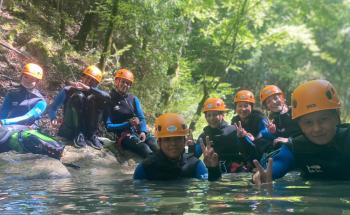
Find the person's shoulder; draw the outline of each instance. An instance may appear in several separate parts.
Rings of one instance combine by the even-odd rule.
[[[251,114],[253,117],[262,118],[266,118],[265,114],[261,111],[263,110],[257,109],[253,109],[251,113]]]

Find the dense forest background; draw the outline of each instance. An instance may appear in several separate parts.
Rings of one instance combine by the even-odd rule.
[[[158,114],[171,111],[184,114],[198,134],[204,125],[201,107],[206,98],[214,96],[221,97],[232,110],[232,96],[240,89],[249,89],[254,92],[258,101],[259,90],[266,84],[275,84],[285,91],[289,102],[291,92],[297,85],[306,80],[323,78],[332,82],[338,90],[344,106],[342,116],[345,121],[350,117],[350,93],[349,89],[350,77],[350,0],[273,0],[98,0],[2,0],[0,22],[0,41],[16,49],[10,49],[0,45],[0,65],[1,79],[11,78],[10,74],[19,75],[22,66],[31,60],[44,66],[46,78],[42,88],[49,94],[59,89],[65,81],[79,78],[82,69],[91,64],[96,64],[103,69],[105,76],[102,87],[106,89],[112,87],[114,71],[121,67],[128,67],[136,76],[136,81],[131,91],[140,98],[150,124]],[[5,91],[6,86],[2,85],[1,93]],[[230,112],[227,120],[234,113]]]

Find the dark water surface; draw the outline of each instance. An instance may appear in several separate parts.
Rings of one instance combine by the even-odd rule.
[[[298,174],[294,173],[274,183],[272,187],[256,187],[249,183],[250,175],[246,174],[232,175],[225,175],[221,181],[215,182],[208,182],[196,180],[186,180],[166,182],[132,181],[130,176],[100,176],[82,175],[67,179],[43,180],[34,179],[30,180],[0,176],[0,214],[253,214],[257,213],[268,214],[350,214],[350,181],[323,181],[313,182],[300,180]]]

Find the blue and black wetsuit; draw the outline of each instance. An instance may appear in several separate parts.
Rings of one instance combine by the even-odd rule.
[[[302,135],[292,138],[290,143],[284,144],[278,154],[273,157],[273,165],[272,170],[273,180],[284,176],[288,172],[294,169],[299,169],[301,172],[303,177],[307,179],[343,179],[350,180],[350,169],[348,168],[350,164],[350,124],[344,124],[342,125],[338,126],[336,135],[332,141],[325,145],[318,145],[311,142],[304,136]]]
[[[199,158],[202,154],[200,142],[204,143],[207,135],[213,144],[212,146],[217,154],[219,155],[220,166],[222,173],[227,173],[247,171],[249,170],[249,166],[251,161],[257,157],[256,151],[254,145],[249,138],[246,137],[241,139],[237,137],[236,127],[229,125],[224,121],[222,121],[218,128],[214,128],[207,126],[203,129],[203,133],[199,137],[194,147],[194,153],[195,157]]]
[[[31,126],[35,124],[37,120],[41,117],[47,106],[47,104],[45,100],[41,94],[37,89],[28,90],[22,86],[14,89],[11,89],[5,97],[3,104],[0,110],[0,120],[2,125],[26,125]]]
[[[34,89],[32,90],[28,90],[22,86],[15,89],[11,89],[5,98],[2,106],[0,112],[2,126],[0,129],[0,152],[4,152],[12,150],[22,153],[30,152],[36,154],[44,154],[59,160],[65,147],[62,144],[47,136],[37,131],[32,129],[38,119],[39,120],[47,105],[43,97],[38,90]]]
[[[158,150],[158,146],[154,137],[151,136],[148,132],[146,124],[146,121],[139,99],[135,96],[131,94],[121,95],[117,91],[113,89],[110,93],[111,97],[110,107],[108,108],[108,112],[106,118],[106,127],[108,131],[115,133],[119,141],[123,148],[134,152],[145,158],[150,154]],[[134,117],[136,117],[139,119],[140,123],[138,127],[133,127],[129,122],[129,120]],[[141,131],[147,134],[146,142],[139,142],[138,136]]]
[[[260,157],[266,152],[273,150],[273,143],[274,135],[270,133],[267,126],[268,124],[268,120],[267,118],[261,111],[257,110],[252,110],[251,114],[249,115],[247,119],[243,121],[243,120],[240,119],[239,115],[234,116],[231,121],[231,124],[238,123],[240,120],[242,126],[245,130],[253,135],[255,139],[253,142],[254,142],[256,149],[258,153],[258,157]]]
[[[99,120],[101,119],[104,111],[110,100],[110,97],[108,93],[99,89],[96,87],[90,87],[90,90],[86,91],[78,90],[70,86],[65,86],[59,93],[55,98],[53,103],[49,106],[48,111],[49,117],[51,120],[56,119],[56,113],[59,108],[64,104],[64,109],[63,113],[64,117],[64,121],[59,130],[58,135],[66,138],[71,140],[75,137],[80,133],[83,133],[85,137],[89,138],[97,133]]]
[[[170,160],[160,151],[150,156],[137,166],[134,173],[134,179],[162,180],[171,180],[183,178],[195,178],[203,180],[208,180],[213,181],[219,179],[221,175],[219,168],[211,168],[207,169],[203,162],[195,157],[187,154],[183,154],[179,160]],[[209,169],[209,174],[207,173]]]

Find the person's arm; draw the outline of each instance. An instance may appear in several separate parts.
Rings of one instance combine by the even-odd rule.
[[[10,111],[11,103],[9,95],[5,96],[3,104],[1,107],[0,112],[0,119],[6,119]]]
[[[202,136],[204,135],[200,135],[196,142],[196,143],[191,146],[190,145],[190,150],[191,154],[193,151],[194,156],[198,158],[202,155],[202,153],[201,144],[199,143],[203,142]]]
[[[106,120],[105,126],[106,124],[106,129],[110,132],[112,132],[120,130],[127,128],[131,126],[129,122],[127,121],[128,122],[118,123],[112,123],[111,118],[110,120],[110,116],[108,116]]]
[[[66,98],[66,91],[64,87],[55,98],[52,104],[49,105],[48,111],[48,115],[50,119],[51,120],[57,119],[56,118],[56,113],[57,111],[64,102]]]
[[[278,153],[273,157],[272,174],[272,180],[277,179],[282,177],[294,168],[294,165],[295,161],[293,153],[292,153],[287,145],[283,144]]]
[[[262,119],[259,124],[259,132],[258,136],[261,136],[267,139],[271,140],[275,139],[275,136],[271,133],[269,131],[268,126],[267,128],[268,123],[269,123],[267,118],[262,118]]]
[[[135,113],[138,118],[140,122],[140,132],[144,132],[147,133],[146,119],[145,118],[144,113],[141,106],[139,99],[135,96],[134,98],[135,104]]]
[[[47,104],[44,100],[40,100],[32,109],[22,116],[6,119],[2,119],[1,122],[2,125],[11,125],[16,124],[25,123],[29,121],[34,120],[34,121],[40,118],[42,114],[45,110],[47,106]]]
[[[100,89],[97,87],[90,87],[90,91],[93,95],[97,96],[103,100],[106,101],[110,101],[111,98],[109,93]]]
[[[140,164],[142,163],[138,164],[134,172],[133,179],[135,180],[139,180],[146,179],[146,175],[142,164]]]

